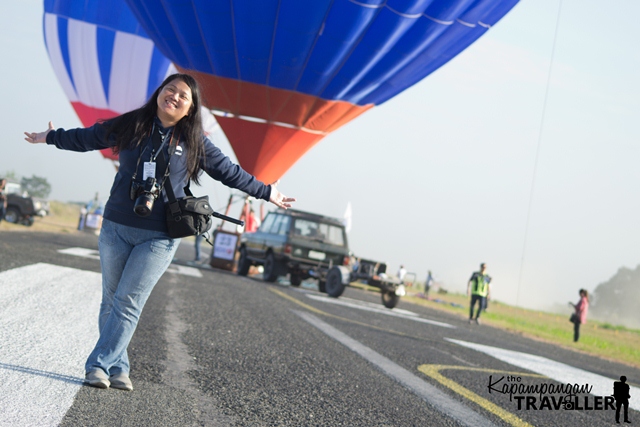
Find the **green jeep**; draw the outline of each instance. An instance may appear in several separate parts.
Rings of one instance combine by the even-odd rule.
[[[338,219],[292,209],[279,209],[268,214],[256,233],[243,233],[239,246],[238,275],[247,276],[251,265],[264,265],[263,277],[265,281],[274,282],[280,276],[290,275],[291,286],[299,286],[303,280],[312,277],[318,279],[320,291],[325,292],[326,274],[331,267],[338,265],[349,265],[349,250],[344,225]]]

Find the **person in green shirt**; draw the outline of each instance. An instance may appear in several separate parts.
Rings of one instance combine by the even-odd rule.
[[[471,297],[470,307],[469,322],[475,321],[476,324],[479,324],[479,317],[484,307],[486,307],[486,301],[490,295],[490,285],[491,277],[486,274],[486,263],[481,263],[479,271],[473,273],[468,282],[467,295]],[[478,308],[474,318],[474,307],[478,302]]]

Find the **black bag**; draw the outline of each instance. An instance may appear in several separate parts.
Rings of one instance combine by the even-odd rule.
[[[571,323],[575,323],[579,322],[579,319],[576,313],[572,313],[569,320],[570,320]]]
[[[208,196],[194,197],[189,189],[189,183],[184,189],[186,197],[180,199],[176,199],[167,171],[165,190],[168,198],[168,204],[166,210],[166,222],[169,236],[173,238],[179,238],[204,234],[212,227],[212,216],[214,212],[210,205]]]
[[[169,235],[173,238],[178,238],[190,236],[200,235],[208,231],[212,225],[212,215],[214,211],[210,206],[208,196],[198,197],[189,196],[169,202],[166,211],[166,222]]]

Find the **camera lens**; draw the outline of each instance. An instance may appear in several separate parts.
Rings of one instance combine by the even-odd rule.
[[[144,193],[136,199],[134,207],[134,211],[138,216],[145,217],[150,215],[153,208],[154,203],[155,199],[151,193]]]

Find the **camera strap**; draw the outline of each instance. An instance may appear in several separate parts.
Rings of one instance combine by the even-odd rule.
[[[152,153],[152,160],[156,160],[157,170],[163,170],[165,171],[159,184],[160,192],[165,186],[165,182],[169,183],[166,190],[168,198],[173,192],[169,179],[170,170],[169,168],[171,155],[176,151],[176,146],[179,142],[179,136],[176,140],[175,145],[173,142],[173,131],[170,131],[169,150],[169,160],[167,161],[163,148],[166,141],[166,136],[163,138],[159,128],[158,129],[154,123],[152,130],[152,142],[154,153],[156,153],[155,158]]]
[[[154,123],[150,132],[149,137],[151,139],[152,147],[152,151],[150,157],[150,162],[155,162],[158,160],[156,164],[161,171],[165,167],[165,172],[164,177],[168,174],[167,170],[168,166],[163,156],[159,156],[164,146],[166,139]],[[139,148],[140,152],[132,178],[133,180],[137,180],[137,175],[141,161],[148,147],[148,144],[144,144],[144,148]],[[171,137],[169,143],[170,147],[169,151],[171,156],[175,151],[175,145],[172,150],[173,132],[170,130]]]

